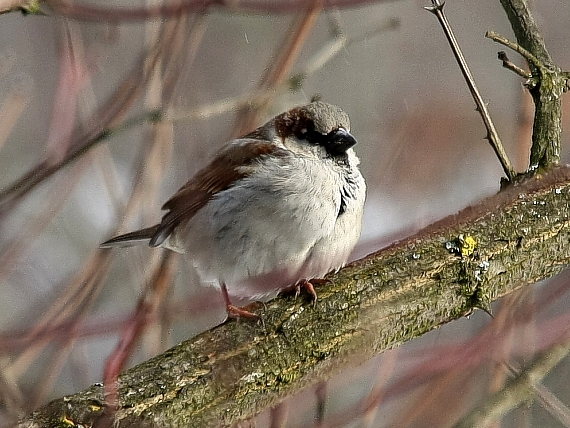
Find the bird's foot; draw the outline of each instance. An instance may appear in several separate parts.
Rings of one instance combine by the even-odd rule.
[[[240,308],[231,304],[227,304],[226,307],[228,318],[245,318],[257,321],[261,321],[261,317],[243,308]]]
[[[312,278],[310,281],[305,279],[301,280],[295,284],[295,289],[296,291],[295,296],[296,298],[300,295],[301,289],[304,289],[311,297],[314,305],[317,301],[317,294],[314,288],[314,285],[322,285],[329,282],[329,280],[321,278]]]
[[[237,307],[231,303],[227,289],[226,285],[223,282],[221,285],[221,289],[225,304],[226,304],[226,308],[228,319],[245,318],[254,320],[258,321],[262,321],[261,317],[255,314],[244,308]]]

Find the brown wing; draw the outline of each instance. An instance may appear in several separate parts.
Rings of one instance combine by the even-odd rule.
[[[282,150],[266,140],[243,139],[243,143],[230,145],[224,150],[207,166],[201,170],[191,179],[171,198],[161,208],[168,211],[163,217],[156,232],[148,244],[152,247],[159,246],[181,222],[186,222],[216,194],[231,187],[235,182],[251,173],[250,165],[261,156],[276,153]]]

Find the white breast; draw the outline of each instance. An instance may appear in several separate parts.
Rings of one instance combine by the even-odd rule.
[[[257,299],[272,298],[281,290],[295,284],[298,280],[321,277],[331,270],[340,268],[346,261],[360,235],[362,210],[365,197],[365,183],[356,166],[359,161],[350,149],[349,159],[354,165],[352,179],[356,187],[342,215],[338,216],[345,173],[342,168],[315,158],[295,156],[265,159],[254,172],[234,186],[220,193],[198,212],[188,225],[177,231],[166,244],[170,247],[177,247],[190,255],[205,282],[225,282],[231,295]]]

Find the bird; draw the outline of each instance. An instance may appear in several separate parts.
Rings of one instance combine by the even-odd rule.
[[[306,287],[316,301],[313,285],[319,283],[327,273],[338,270],[345,265],[360,236],[366,191],[366,184],[358,166],[360,162],[352,147],[358,142],[351,133],[349,116],[338,106],[315,100],[307,105],[298,106],[278,115],[245,136],[227,142],[206,166],[200,170],[161,207],[165,212],[159,224],[114,237],[102,243],[100,248],[125,247],[140,244],[165,248],[180,253],[195,266],[202,281],[220,288],[225,302],[228,317],[258,317],[247,310],[233,305],[230,296],[265,301],[275,298],[279,292],[297,287]]]

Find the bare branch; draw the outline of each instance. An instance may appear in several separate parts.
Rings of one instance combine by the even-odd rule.
[[[41,2],[40,0],[0,0],[0,14],[3,14],[11,12],[20,12],[27,16],[29,14],[34,15],[44,15],[40,8]]]
[[[414,236],[356,262],[330,277],[331,283],[319,289],[319,302],[315,307],[292,297],[281,297],[255,309],[265,322],[265,328],[251,322],[229,322],[199,335],[128,371],[119,377],[119,409],[116,414],[116,426],[181,427],[227,426],[250,417],[285,397],[360,363],[374,355],[459,317],[520,287],[557,274],[570,263],[570,169],[559,167],[538,179],[534,178],[510,187],[477,205],[433,225]],[[64,417],[76,424],[90,424],[103,413],[103,386],[95,385],[84,392],[52,402],[21,421],[19,427],[37,426],[34,421],[53,425]]]
[[[181,2],[172,1],[168,4],[135,8],[121,7],[105,7],[77,4],[64,0],[46,0],[46,2],[55,13],[63,15],[70,19],[93,21],[125,22],[174,17],[184,14],[200,12],[213,8],[237,12],[262,13],[292,13],[305,10],[307,6],[307,0],[274,1],[270,0],[261,1],[255,0],[242,0],[238,2],[219,0],[188,0]],[[361,7],[365,5],[392,2],[398,0],[323,0],[322,7],[326,9],[337,8],[348,8]]]
[[[486,105],[477,87],[473,77],[449,23],[444,13],[443,8],[444,4],[439,2],[439,0],[432,0],[433,6],[424,8],[433,13],[438,19],[450,44],[452,50],[477,106],[477,109],[481,115],[487,131],[487,138],[498,158],[502,166],[507,178],[511,182],[515,179],[516,173],[508,156],[501,142]]]
[[[534,398],[536,394],[536,385],[540,383],[543,378],[567,356],[570,350],[568,343],[564,343],[539,356],[530,364],[528,369],[524,370],[520,375],[508,382],[505,388],[490,396],[483,405],[477,407],[477,409],[463,418],[454,426],[457,428],[462,428],[486,426],[495,421],[501,416],[525,402]]]
[[[303,68],[280,83],[263,89],[256,90],[244,95],[228,98],[209,104],[202,105],[187,111],[176,110],[165,114],[164,120],[175,121],[182,121],[196,119],[204,119],[246,107],[253,109],[265,104],[270,100],[278,97],[288,91],[296,91],[300,89],[304,80],[320,70],[348,46],[376,36],[386,31],[390,31],[398,28],[400,22],[396,19],[391,19],[383,23],[359,36],[352,38],[348,38],[339,32],[310,58],[306,62]]]
[[[547,168],[552,165],[557,165],[560,159],[562,121],[561,96],[567,89],[568,73],[563,72],[555,66],[546,48],[544,41],[532,16],[526,0],[501,0],[501,3],[507,14],[518,43],[523,50],[515,49],[525,57],[529,63],[534,80],[528,86],[535,104],[535,108],[530,165],[530,171]]]
[[[60,161],[52,165],[42,162],[34,167],[9,187],[0,191],[0,214],[5,210],[12,208],[20,199],[45,180],[64,167],[76,160],[84,153],[96,145],[106,140],[112,135],[127,130],[145,123],[153,123],[160,120],[161,114],[158,110],[144,113],[134,118],[125,121],[121,124],[115,127],[104,129],[96,133],[90,132],[86,135],[82,145],[72,150]],[[81,136],[75,141],[82,141]]]
[[[498,59],[502,61],[504,67],[512,71],[520,76],[529,79],[533,76],[530,73],[519,67],[511,61],[509,59],[505,51],[500,51],[498,54]]]
[[[522,56],[532,65],[536,67],[541,67],[541,64],[538,58],[518,44],[513,42],[493,31],[489,31],[484,35],[494,41],[508,47]]]

